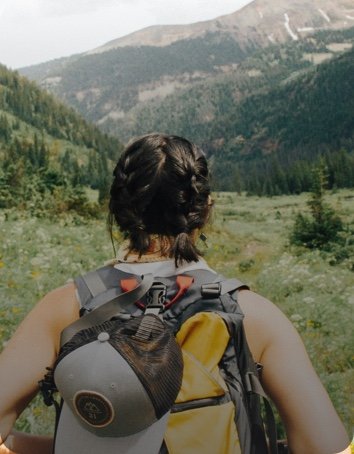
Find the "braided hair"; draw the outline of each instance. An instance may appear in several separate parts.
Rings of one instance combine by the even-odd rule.
[[[170,238],[170,246],[169,255],[175,259],[176,266],[183,261],[191,262],[197,261],[200,253],[193,241],[192,234],[195,230],[204,226],[208,219],[210,190],[208,168],[205,155],[198,147],[182,137],[154,133],[141,137],[129,144],[121,156],[113,172],[114,178],[110,191],[109,212],[108,222],[111,234],[115,223],[127,236],[130,243],[130,250],[143,254],[150,248],[151,235],[158,235],[162,238]]]

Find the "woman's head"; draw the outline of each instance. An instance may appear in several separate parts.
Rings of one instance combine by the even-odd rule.
[[[109,220],[110,226],[117,224],[121,231],[126,233],[130,242],[130,249],[142,254],[148,250],[151,242],[151,235],[169,238],[170,242],[170,255],[174,257],[177,263],[183,260],[190,261],[197,260],[199,253],[193,241],[193,233],[204,226],[208,218],[210,190],[207,162],[204,154],[199,148],[182,137],[159,134],[149,134],[138,139],[128,145],[119,160],[114,170],[114,180],[111,186],[109,208],[110,213]]]

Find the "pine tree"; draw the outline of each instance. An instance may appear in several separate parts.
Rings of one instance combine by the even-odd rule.
[[[343,224],[341,220],[334,210],[325,203],[324,198],[328,180],[328,176],[326,168],[322,161],[313,171],[313,182],[312,191],[307,204],[310,210],[310,217],[301,213],[297,214],[293,228],[290,237],[290,243],[297,245],[301,245],[312,249],[316,248],[321,249],[325,248],[330,243],[337,242],[339,239],[338,233],[343,230]]]
[[[2,138],[5,143],[9,142],[11,135],[12,132],[11,127],[7,118],[5,115],[1,115],[0,118],[0,138]]]

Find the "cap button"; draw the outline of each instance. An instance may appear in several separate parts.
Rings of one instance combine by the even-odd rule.
[[[99,333],[99,334],[97,338],[100,342],[104,342],[109,340],[110,339],[110,335],[106,332],[103,332]]]

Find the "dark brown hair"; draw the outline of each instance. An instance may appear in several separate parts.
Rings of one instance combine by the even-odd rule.
[[[111,234],[114,223],[129,237],[130,249],[136,251],[141,255],[149,249],[152,234],[167,237],[171,240],[169,255],[175,259],[176,265],[183,261],[197,261],[200,254],[194,243],[191,233],[204,226],[208,218],[210,189],[208,168],[205,154],[195,145],[181,137],[154,133],[141,137],[129,144],[121,156],[113,172],[114,178],[110,192],[109,213],[109,223]]]

